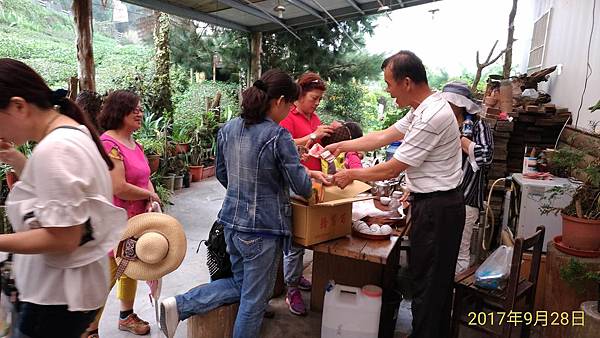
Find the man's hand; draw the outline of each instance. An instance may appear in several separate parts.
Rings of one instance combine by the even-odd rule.
[[[332,179],[326,174],[320,171],[316,171],[310,170],[309,173],[310,177],[316,181],[321,183],[326,186],[328,186],[332,185]]]
[[[343,148],[345,140],[341,142],[335,143],[329,145],[325,147],[325,149],[332,153],[334,157],[340,156],[338,155],[343,152],[344,152],[344,148]]]
[[[333,181],[336,185],[342,189],[351,184],[354,180],[353,170],[349,169],[351,170],[341,170],[336,173],[333,177]]]

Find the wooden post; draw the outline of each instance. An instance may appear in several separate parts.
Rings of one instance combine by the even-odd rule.
[[[71,77],[69,81],[69,97],[71,100],[75,100],[78,94],[78,87],[79,81],[77,77]]]
[[[92,0],[78,0],[73,2],[72,6],[76,28],[77,40],[77,50],[78,68],[79,86],[81,90],[96,91],[94,62],[93,51],[93,38],[92,15]]]
[[[251,54],[250,75],[250,79],[249,86],[255,81],[259,79],[261,75],[261,56],[262,36],[262,32],[251,32]]]

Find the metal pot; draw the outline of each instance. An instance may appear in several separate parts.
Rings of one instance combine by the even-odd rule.
[[[393,191],[393,189],[392,184],[388,181],[376,181],[375,183],[374,181],[374,186],[371,190],[372,194],[378,197],[389,197]]]

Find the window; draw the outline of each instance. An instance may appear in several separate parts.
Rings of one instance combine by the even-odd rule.
[[[551,12],[552,9],[550,9],[545,13],[535,22],[534,27],[532,39],[530,52],[529,53],[528,68],[527,70],[528,74],[541,70],[543,65],[545,52],[545,48]]]

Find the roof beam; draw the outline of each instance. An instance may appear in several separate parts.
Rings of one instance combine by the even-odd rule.
[[[218,2],[243,12],[247,14],[255,16],[268,21],[274,22],[274,18],[276,20],[273,16],[270,16],[255,8],[242,3],[235,0],[218,0]]]
[[[326,21],[328,20],[323,17],[314,9],[309,5],[302,0],[285,0],[289,3],[295,6],[309,14],[323,21],[324,22],[328,22]]]
[[[348,3],[357,10],[360,14],[364,15],[365,14],[364,12],[358,5],[354,0],[346,0],[347,4]]]
[[[304,16],[287,19],[285,24],[297,30],[319,26],[325,24],[323,21],[317,20],[312,16],[308,15]],[[339,21],[342,21],[362,16],[353,7],[349,6],[348,7],[340,8],[328,11]],[[377,10],[380,6],[379,1],[373,1],[359,4],[361,8],[365,13],[365,15],[372,15],[379,14]],[[251,26],[252,31],[271,32],[275,32],[280,29],[275,25],[270,24]],[[404,8],[433,2],[430,0],[403,0]],[[402,8],[399,4],[394,2],[389,5],[392,11]]]
[[[224,19],[215,16],[210,14],[203,13],[192,8],[175,5],[165,1],[153,0],[123,0],[123,1],[146,8],[160,11],[174,15],[199,21],[214,25],[232,29],[240,31],[249,32],[250,28],[246,26]]]

